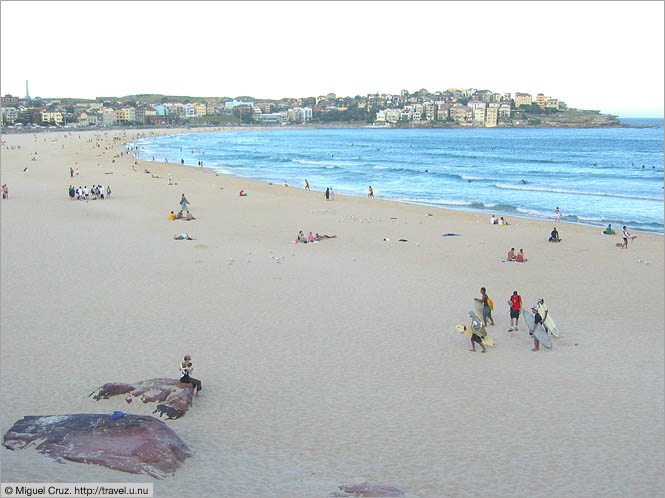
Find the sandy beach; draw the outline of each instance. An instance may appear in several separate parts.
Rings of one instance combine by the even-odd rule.
[[[156,497],[204,496],[327,497],[341,485],[365,481],[397,487],[412,497],[511,497],[662,496],[664,492],[664,254],[663,235],[640,233],[625,251],[614,246],[622,236],[603,236],[599,227],[557,223],[562,244],[547,243],[554,222],[515,218],[505,227],[488,224],[489,215],[338,195],[326,202],[323,193],[218,175],[206,169],[133,160],[123,145],[141,135],[175,133],[179,130],[95,131],[2,135],[0,181],[9,187],[9,198],[1,201],[1,347],[0,428],[3,434],[22,416],[125,411],[149,413],[145,407],[126,405],[122,399],[96,402],[86,396],[103,383],[178,376],[177,364],[190,353],[204,389],[184,418],[168,422],[195,454],[172,477],[161,481],[91,465],[56,462],[32,450],[0,450],[2,482],[153,482]],[[552,349],[534,353],[524,322],[511,334],[507,300],[516,289],[527,307],[543,296],[561,332]],[[497,346],[476,354],[454,325],[464,324],[482,285],[494,302],[494,326],[487,329]],[[67,187],[73,185],[110,185],[111,199],[79,201],[68,198]],[[195,221],[168,220],[184,192]],[[298,230],[338,236],[313,244],[294,244]],[[527,264],[502,263],[510,247],[524,248]],[[173,240],[184,231],[195,240]],[[70,179],[70,167],[79,169],[80,177]]]

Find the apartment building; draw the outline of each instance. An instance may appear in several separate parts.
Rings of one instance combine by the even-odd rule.
[[[530,94],[517,92],[515,95],[515,106],[518,107],[522,105],[526,105],[528,106],[532,105],[532,97]]]
[[[52,124],[61,125],[63,121],[62,113],[58,111],[48,112],[50,111],[41,111],[41,122],[46,123]]]
[[[485,123],[485,127],[496,127],[498,123],[499,106],[491,106],[486,109]]]
[[[547,101],[547,100],[552,98],[549,96],[545,96],[544,94],[540,93],[536,95],[536,105],[540,106],[542,108],[546,107]]]

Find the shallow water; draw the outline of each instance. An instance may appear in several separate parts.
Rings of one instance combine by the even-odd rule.
[[[317,190],[323,191],[330,185],[335,192],[364,196],[370,184],[378,195],[395,200],[451,208],[489,211],[502,215],[552,219],[556,206],[561,209],[564,221],[598,225],[629,225],[630,229],[663,232],[663,121],[658,119],[659,126],[652,128],[576,129],[450,129],[446,130],[356,129],[277,129],[177,135],[146,139],[137,142],[141,159],[173,162],[196,166],[202,160],[204,166],[223,173],[303,188],[304,178]]]

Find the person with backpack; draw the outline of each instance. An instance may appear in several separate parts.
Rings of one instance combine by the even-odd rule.
[[[474,298],[475,301],[483,303],[483,314],[482,318],[485,326],[487,326],[487,319],[489,318],[492,326],[494,326],[494,322],[492,317],[491,312],[493,308],[493,303],[489,297],[486,292],[486,288],[482,286],[480,290],[481,294],[481,298]]]
[[[518,321],[520,313],[522,306],[522,301],[521,297],[515,289],[512,295],[509,299],[508,303],[510,307],[510,311],[511,327],[507,330],[510,332],[514,331],[518,331]],[[515,323],[513,324],[513,319]]]

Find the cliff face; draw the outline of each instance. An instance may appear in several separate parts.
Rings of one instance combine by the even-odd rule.
[[[617,115],[602,114],[598,111],[590,110],[569,109],[552,115],[539,116],[540,124],[534,126],[541,127],[616,127],[622,126]],[[526,125],[530,127],[535,125]]]

